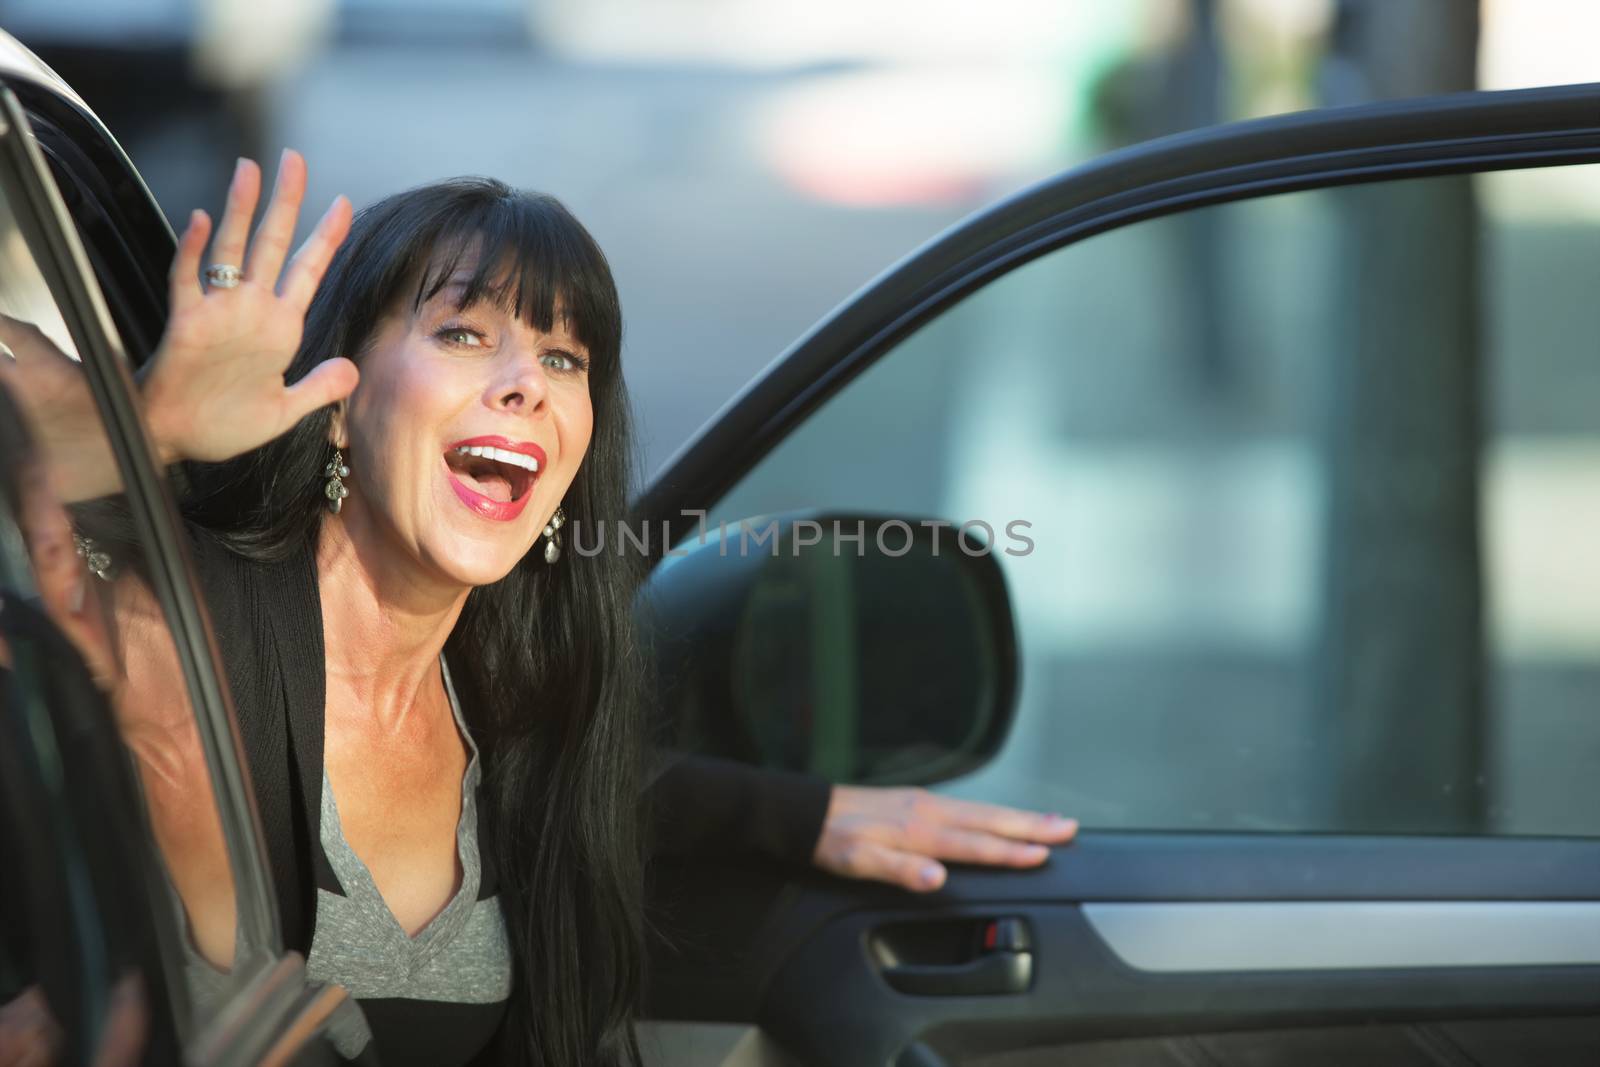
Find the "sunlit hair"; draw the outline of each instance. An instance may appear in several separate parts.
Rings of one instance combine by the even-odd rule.
[[[538,544],[503,580],[473,590],[445,649],[451,672],[486,766],[484,826],[497,868],[516,970],[505,1060],[570,1065],[637,1063],[638,1050],[632,1027],[642,980],[642,724],[639,659],[629,613],[641,563],[636,554],[575,555],[547,565]],[[470,270],[459,303],[490,299],[545,332],[558,316],[590,353],[588,384],[595,422],[589,450],[561,504],[573,525],[589,529],[624,519],[635,465],[628,400],[620,372],[621,316],[614,281],[604,256],[590,235],[558,201],[486,179],[468,178],[435,183],[392,196],[358,213],[309,310],[303,344],[285,376],[293,383],[327,358],[344,355],[359,363],[386,315],[414,312],[461,270]],[[189,464],[185,512],[242,555],[263,560],[283,559],[313,539],[326,513],[321,470],[329,458],[332,409],[323,409],[268,445],[223,464]],[[349,455],[351,466],[378,459]]]

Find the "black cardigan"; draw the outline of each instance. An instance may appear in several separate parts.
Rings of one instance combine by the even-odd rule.
[[[312,543],[284,562],[269,564],[238,557],[200,527],[190,527],[195,564],[229,682],[263,828],[286,949],[308,952],[314,923],[315,881],[310,858],[319,833],[326,678],[321,613]],[[756,854],[798,865],[809,864],[826,812],[832,787],[821,777],[758,769],[727,760],[674,753],[652,783],[653,835],[657,855]]]

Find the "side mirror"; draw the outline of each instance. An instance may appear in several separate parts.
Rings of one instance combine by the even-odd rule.
[[[859,784],[924,784],[960,776],[996,754],[1010,726],[1017,683],[1017,650],[1010,602],[993,547],[970,534],[917,519],[838,513],[792,513],[744,520],[664,561],[645,584],[640,601],[641,627],[655,661],[665,745]]]

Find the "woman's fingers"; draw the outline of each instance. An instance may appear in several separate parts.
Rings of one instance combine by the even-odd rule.
[[[237,455],[282,432],[305,415],[350,395],[359,376],[349,359],[329,360],[290,387],[282,378],[302,340],[307,309],[352,221],[350,203],[337,197],[287,271],[283,266],[306,190],[306,166],[297,152],[284,150],[271,199],[252,235],[249,225],[260,193],[261,169],[249,160],[241,160],[229,189],[225,214],[216,229],[208,260],[205,247],[211,221],[196,211],[179,240],[171,274],[171,313],[160,349],[139,373],[146,422],[164,460],[195,459],[215,461]],[[197,282],[202,267],[224,264],[242,268],[245,285],[208,291]]]
[[[942,860],[991,866],[1022,867],[1037,866],[1049,857],[1049,849],[1046,845],[1026,843],[984,832],[946,827],[934,831],[928,843],[927,853]]]
[[[288,408],[285,426],[292,425],[311,412],[346,397],[354,390],[359,378],[358,369],[350,359],[335,356],[319,364],[286,391]]]
[[[855,878],[880,881],[898,885],[913,891],[925,892],[934,890],[943,885],[946,875],[945,867],[927,857],[872,840],[855,840],[833,857],[824,857],[823,866],[835,873]]]
[[[269,290],[276,287],[278,277],[292,239],[306,184],[306,168],[303,158],[292,149],[285,149],[281,157],[271,200],[250,248],[248,264],[244,266],[246,278]]]
[[[177,315],[197,304],[204,296],[204,290],[199,281],[200,260],[211,231],[211,220],[204,211],[198,210],[191,213],[188,225],[180,236],[177,249],[169,275],[170,297],[170,314]]]
[[[983,832],[1017,840],[1052,844],[1063,843],[1071,839],[1078,829],[1077,821],[1054,814],[1046,814],[982,802],[962,800],[930,793],[929,802],[941,822],[947,825]]]
[[[920,788],[889,788],[835,785],[812,859],[820,866],[835,873],[892,882],[914,890],[937,888],[946,876],[941,861],[1014,868],[1036,867],[1048,858],[1049,846],[1066,844],[1077,834],[1077,821],[1003,806],[946,797]],[[923,869],[938,872],[932,883],[920,880]]]
[[[351,205],[341,194],[334,201],[284,273],[283,268],[305,193],[307,173],[303,156],[291,149],[284,149],[271,199],[252,240],[248,229],[260,192],[260,169],[253,161],[241,158],[229,189],[227,205],[212,248],[209,265],[226,264],[241,267],[247,279],[269,291],[275,290],[303,316],[333,256],[350,229]],[[197,282],[211,222],[204,212],[195,211],[181,237],[170,274],[172,313],[191,307],[207,290]]]
[[[334,201],[301,248],[295,255],[284,275],[281,290],[281,297],[303,313],[309,304],[327,269],[333,255],[348,233],[351,224],[352,212],[350,202],[341,194]]]
[[[252,160],[241,158],[238,162],[229,190],[225,210],[217,231],[211,254],[211,263],[242,266],[249,229],[259,197],[261,176],[260,167]]]

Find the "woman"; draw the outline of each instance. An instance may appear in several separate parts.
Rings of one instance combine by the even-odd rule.
[[[259,193],[259,168],[241,160],[209,255],[208,287],[196,283],[211,226],[197,211],[178,241],[167,334],[141,380],[146,419],[162,458],[187,464],[187,516],[248,751],[290,947],[308,948],[312,975],[352,988],[385,1063],[462,1062],[498,1036],[497,1060],[612,1064],[638,1059],[631,1024],[641,977],[645,748],[630,604],[640,561],[619,553],[567,559],[558,550],[564,528],[623,519],[629,482],[628,406],[620,371],[621,316],[608,264],[588,234],[558,203],[483,180],[450,181],[395,195],[352,218],[340,197],[283,270],[305,183],[304,163],[286,152],[273,198],[253,239],[247,233]],[[1030,866],[1074,832],[1072,821],[934,797],[920,790],[858,789],[703,764],[675,777],[679,797],[708,784],[737,795],[735,838],[842,873],[931,890],[943,880],[936,858]],[[235,922],[218,828],[182,802],[187,754],[179,731],[150,731],[139,761],[158,836],[199,954],[219,968],[231,962]],[[131,569],[114,592],[127,676],[115,698],[124,716],[182,705],[170,649],[137,621],[155,608]],[[58,480],[76,500],[115,490],[111,463],[66,456],[82,442],[56,434]],[[98,531],[114,556],[122,547],[110,527]],[[347,1033],[347,1054],[368,1040]]]

